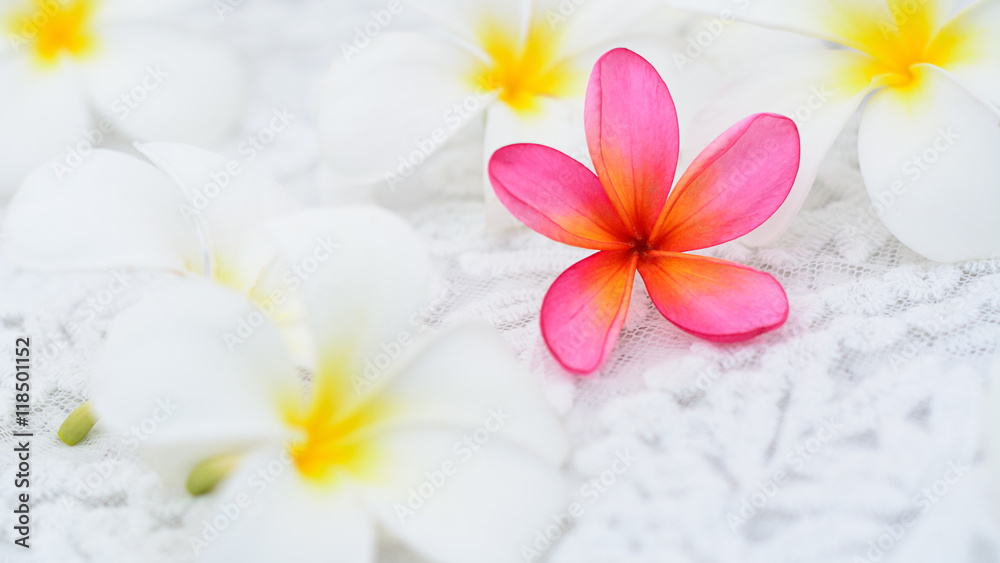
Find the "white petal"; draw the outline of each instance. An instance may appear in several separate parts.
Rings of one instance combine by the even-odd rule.
[[[63,66],[52,69],[40,69],[26,55],[0,58],[0,104],[0,121],[3,125],[3,131],[0,135],[0,154],[4,155],[0,164],[0,203],[10,197],[24,178],[36,168],[54,157],[63,157],[67,150],[67,146],[86,141],[92,120],[81,83],[71,67]],[[85,144],[84,150],[93,147]]]
[[[391,451],[387,458],[404,484],[402,489],[387,489],[378,497],[377,504],[384,528],[410,545],[428,560],[444,563],[507,563],[524,560],[521,547],[533,545],[537,535],[550,525],[553,514],[566,514],[569,506],[569,488],[565,479],[556,467],[497,438],[467,446],[460,434],[431,430],[409,430],[382,437],[382,445]]]
[[[403,365],[397,374],[374,379],[374,386],[385,385],[374,394],[374,400],[389,406],[388,414],[368,435],[382,456],[373,481],[381,486],[375,498],[385,527],[431,560],[449,563],[469,561],[502,562],[519,560],[521,545],[530,545],[537,531],[545,528],[552,513],[567,510],[568,485],[558,469],[568,453],[568,438],[535,381],[512,356],[497,333],[485,325],[473,324],[454,328]]]
[[[521,43],[529,21],[531,0],[479,0],[472,2],[465,0],[410,0],[406,3],[413,6],[426,14],[469,44],[479,47],[483,31],[487,28],[500,30],[517,38],[517,42]]]
[[[361,398],[353,389],[352,376],[364,372],[366,362],[373,362],[386,348],[396,346],[400,338],[411,337],[418,328],[413,319],[418,316],[425,301],[429,265],[426,252],[413,229],[400,218],[377,208],[360,207],[306,211],[286,216],[272,223],[272,234],[286,265],[285,276],[289,289],[303,301],[318,351],[319,371],[328,375],[335,374],[341,378],[329,383],[342,386],[341,397],[347,403]]]
[[[786,202],[769,221],[742,239],[751,244],[765,244],[774,240],[785,231],[803,204],[814,182],[820,165],[843,128],[870,90],[870,80],[864,72],[871,60],[864,55],[842,50],[821,50],[769,58],[749,70],[740,78],[728,86],[696,115],[683,142],[682,161],[689,162],[715,138],[741,119],[758,112],[770,112],[786,115],[794,120],[799,128],[802,144],[802,158],[797,180]]]
[[[294,436],[282,420],[284,409],[301,408],[301,386],[295,368],[275,329],[264,319],[257,323],[248,302],[235,293],[203,281],[183,281],[157,292],[117,317],[110,329],[92,381],[92,397],[103,424],[118,432],[130,432],[143,451],[170,483],[183,484],[195,464],[218,455],[242,452],[266,442],[280,444]],[[252,328],[245,333],[237,327],[244,319]],[[244,342],[234,341],[233,337],[245,338]]]
[[[536,102],[538,107],[530,113],[519,112],[502,103],[495,104],[488,110],[484,146],[484,188],[487,227],[494,229],[502,229],[521,225],[504,207],[495,194],[486,174],[489,161],[495,151],[505,146],[518,143],[535,143],[553,147],[589,164],[583,119],[583,95],[579,99],[561,100],[541,98]]]
[[[896,23],[902,26],[915,24],[920,25],[929,24],[930,30],[938,30],[960,10],[980,0],[932,0],[922,1],[915,4],[909,0],[885,0],[891,13],[896,15]]]
[[[281,561],[300,563],[371,563],[375,558],[376,537],[374,521],[364,506],[349,491],[315,488],[304,482],[281,449],[272,449],[253,456],[228,481],[213,501],[213,506],[224,507],[208,514],[210,518],[199,524],[193,532],[201,535],[198,539],[213,539],[212,530],[218,530],[217,538],[203,549],[206,563],[270,563]]]
[[[22,267],[43,270],[135,268],[167,269],[180,272],[197,271],[202,267],[203,256],[195,227],[182,219],[180,207],[184,200],[169,178],[150,164],[125,154],[99,149],[84,158],[77,168],[61,178],[48,167],[39,169],[27,179],[8,207],[4,227],[7,237],[4,247],[6,255],[12,262]]]
[[[997,32],[1000,27],[1000,2],[992,1],[984,1],[973,5],[947,24],[938,36],[931,50],[940,48],[944,52],[938,64],[948,71],[960,82],[976,94],[985,97],[995,105],[1000,106],[1000,36]]]
[[[913,68],[918,84],[908,91],[889,89],[876,93],[864,111],[859,134],[859,161],[868,191],[890,231],[906,245],[929,259],[950,262],[1000,255],[1000,191],[996,188],[1000,173],[1000,113],[988,103],[976,98],[937,67],[920,65]]]
[[[396,185],[391,175],[404,180],[460,128],[480,115],[496,96],[477,87],[476,73],[483,63],[471,53],[443,39],[408,33],[393,33],[381,36],[359,55],[338,60],[328,78],[320,121],[323,148],[328,161],[336,174],[356,180],[388,181],[391,189]]]
[[[519,364],[497,332],[485,324],[474,323],[453,328],[404,364],[397,374],[387,376],[388,383],[377,392],[378,400],[384,400],[393,406],[391,413],[380,423],[390,427],[407,428],[441,425],[475,430],[488,421],[500,427],[495,435],[523,448],[556,466],[565,460],[569,447],[565,430],[541,392],[540,384]],[[375,380],[376,387],[383,382]]]
[[[724,19],[734,19],[764,26],[796,32],[856,47],[879,32],[879,25],[892,27],[894,20],[885,0],[739,0],[667,0],[671,6],[707,14]]]
[[[140,141],[172,141],[214,146],[233,129],[242,110],[244,91],[242,68],[237,58],[227,49],[217,44],[194,37],[146,26],[116,24],[96,30],[100,37],[99,51],[84,65],[89,89],[96,110],[114,121],[121,132]]]

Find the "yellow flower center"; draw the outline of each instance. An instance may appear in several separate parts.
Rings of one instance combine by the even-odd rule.
[[[920,73],[914,71],[914,65],[923,64],[945,65],[954,42],[947,34],[939,34],[940,29],[935,12],[939,7],[935,0],[888,0],[889,17],[878,17],[842,5],[836,5],[837,14],[830,14],[834,27],[849,45],[873,57],[875,62],[865,70],[865,80],[874,80],[881,86],[902,89],[915,87]]]
[[[48,66],[58,62],[59,58],[66,54],[79,58],[89,53],[96,43],[90,25],[94,9],[94,0],[77,0],[64,4],[54,0],[34,0],[31,8],[16,14],[10,18],[8,28],[12,40],[17,44],[22,40],[30,46],[35,59],[41,65]]]
[[[526,37],[522,40],[519,33],[506,29],[490,19],[481,29],[478,35],[481,47],[493,62],[475,70],[474,79],[477,85],[489,91],[500,91],[499,98],[515,110],[529,112],[538,109],[539,97],[560,97],[572,94],[580,85],[581,74],[570,67],[567,61],[559,59],[559,33],[543,22],[535,22],[531,25]]]
[[[345,476],[371,479],[377,458],[376,449],[366,433],[385,414],[385,406],[376,400],[369,401],[354,408],[348,408],[345,394],[354,392],[346,383],[348,379],[339,375],[328,367],[333,364],[327,362],[318,372],[314,384],[312,399],[304,410],[289,409],[286,419],[289,424],[302,430],[304,439],[291,446],[291,454],[301,475],[314,482],[326,484]]]
[[[310,400],[304,403],[297,387],[274,391],[273,399],[284,422],[298,433],[298,438],[286,445],[292,466],[304,480],[320,488],[334,486],[346,479],[371,483],[385,483],[394,468],[388,462],[375,438],[380,423],[385,422],[390,411],[390,401],[383,397],[366,397],[362,400],[351,401],[352,393],[357,393],[348,377],[343,377],[344,370],[329,368],[344,362],[323,362],[311,386],[312,394]],[[238,467],[243,457],[243,451],[209,457],[194,466],[188,477],[186,487],[191,494],[198,496],[211,492]]]

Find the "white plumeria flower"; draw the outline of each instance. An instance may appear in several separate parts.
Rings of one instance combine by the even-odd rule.
[[[0,199],[6,199],[28,172],[52,158],[52,167],[69,176],[90,151],[110,135],[120,135],[130,139],[186,142],[207,145],[221,141],[240,115],[243,90],[241,69],[236,56],[220,45],[164,27],[162,20],[191,1],[163,0],[0,0],[0,113],[5,132],[0,137],[0,153],[6,155],[0,167]]]
[[[929,259],[947,262],[1000,255],[1000,110],[1000,1],[984,0],[957,12],[957,0],[756,0],[736,8],[727,0],[670,0],[673,5],[713,14],[727,8],[743,20],[831,41],[838,46],[762,60],[705,108],[690,129],[692,146],[709,141],[734,118],[761,111],[779,112],[795,118],[802,135],[802,161],[798,181],[783,209],[747,239],[752,243],[767,243],[782,234],[805,201],[822,160],[849,119],[870,96],[862,111],[859,138],[859,165],[874,206],[891,232],[903,243]]]
[[[461,326],[423,344],[417,319],[425,296],[428,264],[417,235],[402,220],[374,207],[305,211],[271,223],[282,254],[292,264],[311,254],[318,238],[336,240],[337,250],[301,287],[319,352],[307,391],[274,327],[265,322],[246,345],[230,351],[221,337],[246,310],[247,303],[210,284],[183,284],[148,299],[119,316],[110,330],[95,376],[94,398],[111,429],[126,430],[155,412],[171,411],[140,447],[168,482],[203,491],[225,476],[211,505],[223,507],[193,529],[190,547],[207,561],[368,563],[374,560],[377,528],[397,537],[429,561],[449,563],[514,563],[555,511],[565,511],[568,491],[560,467],[569,449],[564,430],[537,387],[492,329],[478,325]]]
[[[559,148],[570,154],[585,153],[582,122],[583,101],[590,69],[602,53],[640,37],[639,22],[664,7],[658,0],[569,2],[558,0],[406,0],[403,6],[417,9],[430,24],[427,33],[389,31],[374,39],[364,50],[349,44],[329,75],[321,121],[321,133],[328,162],[335,173],[355,181],[384,182],[393,190],[458,130],[485,115],[484,162],[501,146],[522,142],[536,142]],[[484,176],[483,189],[487,203],[487,220],[497,227],[513,221],[495,196]]]
[[[301,305],[293,287],[300,276],[293,271],[276,268],[276,251],[266,231],[267,221],[300,208],[295,200],[274,181],[233,160],[186,144],[154,143],[136,146],[148,161],[119,152],[96,149],[73,174],[63,179],[47,165],[30,174],[9,204],[3,225],[3,254],[13,265],[30,270],[52,272],[130,270],[148,270],[174,273],[182,279],[208,279],[251,301],[264,314],[271,316],[304,367],[311,356],[311,343],[302,323]],[[88,403],[82,405],[60,430],[60,436],[71,446],[83,439],[95,422]],[[233,333],[234,342],[250,329],[238,326]]]

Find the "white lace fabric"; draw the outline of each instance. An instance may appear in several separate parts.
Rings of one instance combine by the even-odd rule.
[[[443,327],[468,318],[484,319],[501,331],[518,358],[540,378],[571,433],[575,449],[567,471],[578,483],[579,519],[557,530],[544,556],[552,563],[840,563],[875,560],[905,563],[986,563],[1000,561],[991,476],[982,464],[980,419],[984,384],[1000,343],[1000,259],[950,265],[931,263],[903,247],[874,217],[858,171],[855,125],[836,144],[803,211],[783,239],[761,250],[733,243],[708,253],[773,273],[788,292],[792,313],[784,328],[740,345],[714,345],[684,334],[660,316],[638,282],[624,331],[608,363],[595,375],[578,379],[562,372],[546,350],[538,329],[538,311],[549,284],[588,252],[559,245],[529,231],[486,233],[481,202],[454,194],[476,192],[482,179],[474,130],[455,141],[414,179],[412,188],[429,187],[434,196],[394,205],[425,238],[441,279],[424,316],[430,326]],[[6,462],[0,486],[0,561],[165,563],[194,560],[188,540],[214,508],[211,497],[193,500],[165,486],[137,456],[132,443],[99,428],[75,449],[64,446],[54,434],[65,416],[87,396],[87,382],[106,328],[117,312],[156,289],[161,276],[133,274],[127,289],[103,304],[112,274],[44,275],[21,272],[0,263],[0,443],[5,460],[14,446],[12,350],[16,337],[30,336],[35,363],[32,375],[32,550],[14,547],[10,513],[17,497]],[[299,117],[257,163],[295,192],[309,194],[320,171],[311,103],[305,99],[338,44],[318,32],[279,48],[261,47],[248,39],[275,17],[329,13],[315,1],[246,9],[239,37],[256,56],[254,101],[244,129],[252,133],[271,108],[289,106]],[[420,561],[399,546],[384,545],[379,562]]]

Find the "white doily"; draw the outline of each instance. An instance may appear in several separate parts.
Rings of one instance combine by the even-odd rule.
[[[745,344],[717,346],[694,339],[673,327],[656,312],[639,283],[621,341],[603,370],[590,378],[571,378],[560,371],[540,340],[537,315],[546,289],[560,272],[586,255],[526,231],[498,234],[484,232],[482,204],[473,197],[483,181],[475,130],[463,134],[411,181],[413,190],[437,193],[437,200],[416,198],[395,207],[424,235],[441,276],[441,289],[425,321],[442,326],[466,318],[484,318],[502,331],[517,356],[543,380],[553,404],[565,418],[576,448],[568,471],[580,484],[581,516],[558,535],[547,555],[550,563],[843,563],[876,560],[905,563],[986,563],[1000,560],[1000,540],[981,452],[979,420],[985,377],[1000,345],[1000,260],[946,266],[927,262],[895,241],[873,216],[858,172],[855,125],[842,137],[825,164],[807,205],[785,238],[758,251],[733,243],[710,253],[773,273],[788,290],[792,312],[786,327]],[[5,458],[14,446],[12,349],[16,337],[29,335],[37,362],[32,378],[32,555],[14,546],[9,508],[17,505],[8,464],[0,481],[0,561],[169,563],[193,560],[187,539],[212,508],[211,499],[192,500],[166,489],[123,439],[98,429],[79,447],[68,449],[54,435],[61,421],[84,397],[94,354],[113,315],[158,285],[157,276],[131,274],[125,291],[114,293],[113,274],[46,276],[18,272],[0,263],[0,360],[0,438]],[[246,3],[220,25],[253,63],[253,99],[242,134],[234,138],[230,150],[265,124],[272,109],[286,108],[298,117],[255,162],[309,203],[322,199],[314,191],[321,174],[315,132],[316,99],[326,66],[340,51],[340,43],[365,16],[345,21],[330,1]],[[380,562],[417,561],[400,546],[383,546]],[[289,40],[272,27],[292,17],[308,23]],[[616,458],[630,461],[622,475],[612,472]]]

